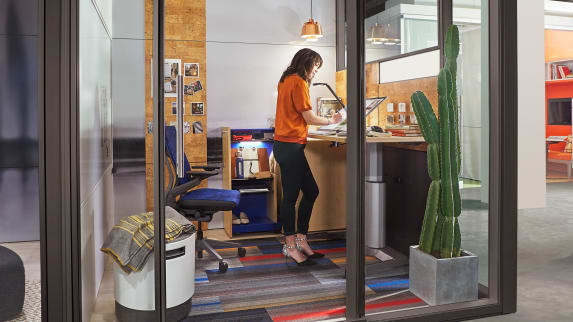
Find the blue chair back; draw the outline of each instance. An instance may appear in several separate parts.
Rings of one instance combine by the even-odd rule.
[[[174,169],[176,169],[177,155],[176,151],[177,151],[176,147],[177,143],[177,134],[175,126],[165,126],[165,138],[166,142],[165,147],[168,155],[172,162]],[[183,184],[189,181],[191,177],[186,173],[191,170],[190,165],[185,154],[184,157],[184,170],[185,174],[183,178],[177,178],[177,185]]]

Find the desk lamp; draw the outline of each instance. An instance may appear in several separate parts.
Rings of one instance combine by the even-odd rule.
[[[326,83],[314,83],[313,86],[326,86],[328,89],[337,100],[346,112],[346,107],[341,100],[336,94],[332,88]]]

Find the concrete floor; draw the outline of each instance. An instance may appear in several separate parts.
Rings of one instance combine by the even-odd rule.
[[[573,183],[552,183],[547,185],[547,207],[539,209],[529,209],[519,211],[518,226],[518,294],[517,313],[513,314],[482,319],[476,321],[517,321],[521,322],[530,321],[573,321],[573,246],[573,192]]]

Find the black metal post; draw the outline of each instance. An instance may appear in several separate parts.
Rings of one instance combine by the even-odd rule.
[[[165,159],[164,111],[164,91],[162,82],[164,63],[164,0],[153,0],[153,67],[152,71],[154,83],[153,86],[153,147],[154,199],[154,245],[155,289],[155,304],[156,322],[162,322],[166,321],[165,313],[166,309],[165,262],[165,195],[164,191],[165,183],[164,171]]]
[[[346,19],[348,27],[347,93],[348,97],[347,148],[346,165],[347,177],[347,234],[346,239],[347,247],[346,318],[354,321],[365,318],[365,239],[364,235],[365,207],[365,115],[364,107],[365,89],[364,24],[364,1],[359,0],[346,1]]]

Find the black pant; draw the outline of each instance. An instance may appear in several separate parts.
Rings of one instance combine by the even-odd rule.
[[[297,232],[303,234],[308,232],[310,218],[314,203],[319,194],[319,190],[308,163],[304,151],[306,144],[290,143],[275,141],[273,148],[273,153],[280,167],[283,193],[282,203],[280,206],[280,221],[283,226],[284,233],[286,236],[295,234],[295,205],[301,190],[303,194],[302,199],[299,205],[298,210]]]

